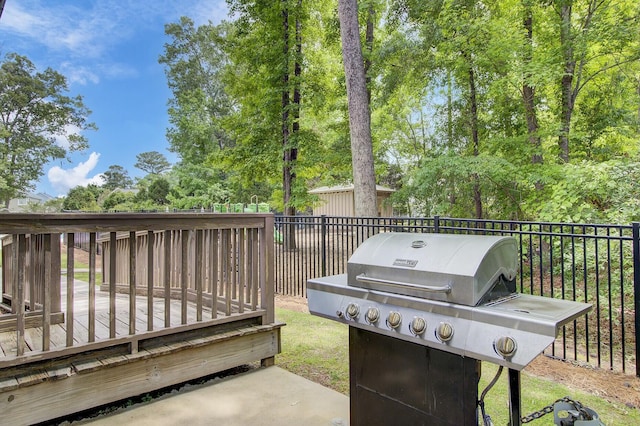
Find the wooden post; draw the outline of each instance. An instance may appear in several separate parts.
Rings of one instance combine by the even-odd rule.
[[[263,324],[273,324],[275,320],[274,280],[274,215],[269,215],[265,217],[265,226],[261,230],[260,242],[262,246],[260,252],[260,264],[262,265],[261,284],[261,307],[267,311],[263,317]],[[261,367],[267,367],[275,365],[275,357],[261,359]]]

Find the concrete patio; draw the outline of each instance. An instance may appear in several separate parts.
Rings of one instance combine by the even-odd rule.
[[[345,426],[349,424],[349,398],[344,395],[275,366],[273,367],[254,369],[247,372],[202,384],[177,392],[172,393],[147,403],[141,403],[107,415],[72,423],[74,425],[106,426],[127,424],[146,425],[185,425],[194,426],[218,424],[228,426],[242,426],[246,425],[265,426]]]

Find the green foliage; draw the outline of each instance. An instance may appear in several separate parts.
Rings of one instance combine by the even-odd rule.
[[[158,175],[170,169],[171,165],[164,155],[156,151],[152,151],[148,152],[144,152],[136,155],[136,162],[133,166],[149,174]]]
[[[119,188],[124,189],[132,187],[133,182],[128,173],[122,166],[116,165],[112,165],[103,173],[104,177],[104,181],[103,188],[106,190],[113,190]]]
[[[640,220],[640,162],[625,160],[611,160],[600,163],[589,161],[584,161],[578,164],[568,164],[554,167],[551,175],[540,198],[545,201],[528,207],[536,212],[536,216],[545,221],[558,221],[580,223],[627,223]]]
[[[6,205],[10,199],[33,188],[35,182],[42,176],[44,166],[49,160],[65,158],[67,152],[81,150],[88,146],[87,140],[80,132],[96,127],[86,120],[90,112],[84,105],[81,96],[70,97],[65,94],[68,90],[65,77],[52,69],[48,68],[42,72],[37,71],[35,65],[26,57],[13,53],[8,53],[0,65],[0,173],[0,201]],[[68,128],[77,128],[77,132],[69,132]],[[58,142],[58,138],[67,140],[65,144]]]
[[[225,202],[229,197],[229,192],[214,169],[210,167],[202,166],[179,164],[172,171],[172,177],[175,183],[171,188],[166,197],[173,207],[178,209],[209,208],[215,203]],[[151,191],[151,184],[148,191]]]
[[[402,189],[392,196],[401,203],[411,202],[415,209],[411,211],[411,215],[426,216],[437,215],[459,217],[468,217],[473,210],[473,192],[475,183],[479,180],[482,191],[485,195],[483,204],[490,218],[517,218],[521,216],[520,199],[522,192],[526,190],[526,184],[516,172],[517,168],[504,159],[486,156],[470,157],[449,155],[425,159],[421,163],[407,178]]]
[[[62,206],[64,210],[79,211],[81,210],[86,211],[96,211],[101,209],[98,203],[99,198],[103,192],[102,188],[92,184],[85,186],[77,186],[71,189],[64,200]]]
[[[121,210],[126,211],[132,209],[136,195],[133,191],[125,191],[117,189],[108,194],[102,201],[102,210]]]
[[[638,81],[640,46],[637,6],[632,0],[603,0],[595,9],[585,0],[573,1],[571,19],[561,20],[562,2],[525,2],[514,0],[500,2],[391,0],[359,3],[362,25],[372,7],[375,12],[373,45],[366,46],[374,151],[378,182],[401,189],[393,198],[408,214],[475,215],[474,197],[480,197],[483,216],[494,218],[628,222],[637,218],[635,175],[632,163],[639,151],[640,130]],[[323,0],[317,2],[232,0],[228,4],[235,21],[197,27],[187,17],[165,27],[169,38],[162,58],[173,95],[169,111],[172,128],[167,131],[172,150],[181,157],[181,171],[170,175],[170,202],[186,196],[188,207],[225,200],[246,201],[255,195],[284,210],[283,152],[294,147],[299,155],[290,168],[295,177],[288,204],[303,212],[312,202],[306,189],[350,182],[352,174],[346,95],[335,3]],[[569,140],[570,163],[557,165],[559,137],[563,131]],[[301,93],[300,109],[290,101],[296,89]],[[524,87],[531,89],[531,103],[525,102]],[[296,34],[301,34],[301,53],[296,48]],[[300,76],[295,76],[295,63],[303,64]],[[283,129],[290,129],[285,147]],[[531,26],[523,24],[530,16]],[[292,131],[294,121],[300,129]]]
[[[205,25],[197,28],[189,18],[182,17],[179,23],[167,24],[164,29],[171,41],[165,44],[165,52],[159,59],[160,63],[165,65],[165,71],[173,96],[169,101],[169,120],[172,126],[167,133],[171,151],[177,153],[184,162],[195,164],[200,164],[208,159],[211,154],[220,149],[233,145],[233,141],[227,133],[222,124],[232,111],[233,104],[221,79],[221,75],[228,61],[223,45],[228,25],[224,23],[217,26]]]
[[[167,197],[170,191],[170,184],[168,180],[163,178],[157,178],[150,184],[147,193],[148,199],[155,203],[161,205],[165,205],[169,203]]]

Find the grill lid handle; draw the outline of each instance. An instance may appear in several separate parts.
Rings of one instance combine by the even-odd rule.
[[[426,292],[431,292],[444,293],[448,294],[452,291],[451,285],[439,286],[426,286],[403,282],[388,280],[380,279],[378,278],[368,277],[363,273],[356,276],[356,280],[360,282],[371,283],[377,283],[400,287],[409,287],[419,289]]]

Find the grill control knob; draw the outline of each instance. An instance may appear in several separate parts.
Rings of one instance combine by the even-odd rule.
[[[349,303],[347,306],[346,311],[347,316],[352,320],[357,318],[359,314],[359,308],[357,304],[353,303]]]
[[[454,332],[453,326],[447,322],[441,322],[436,329],[436,336],[440,341],[444,343],[449,341],[452,339]]]
[[[425,331],[427,324],[426,326],[426,321],[421,317],[414,317],[410,324],[409,323],[409,328],[410,332],[416,336],[421,335]]]
[[[386,324],[389,328],[394,329],[396,329],[400,324],[402,320],[402,317],[400,313],[395,311],[391,311],[388,315],[386,320]]]
[[[517,349],[516,341],[512,337],[504,336],[494,341],[494,349],[498,354],[504,358],[511,358],[515,353]]]
[[[370,324],[376,324],[380,317],[380,313],[378,309],[374,307],[370,307],[367,311],[365,317],[366,321]]]

